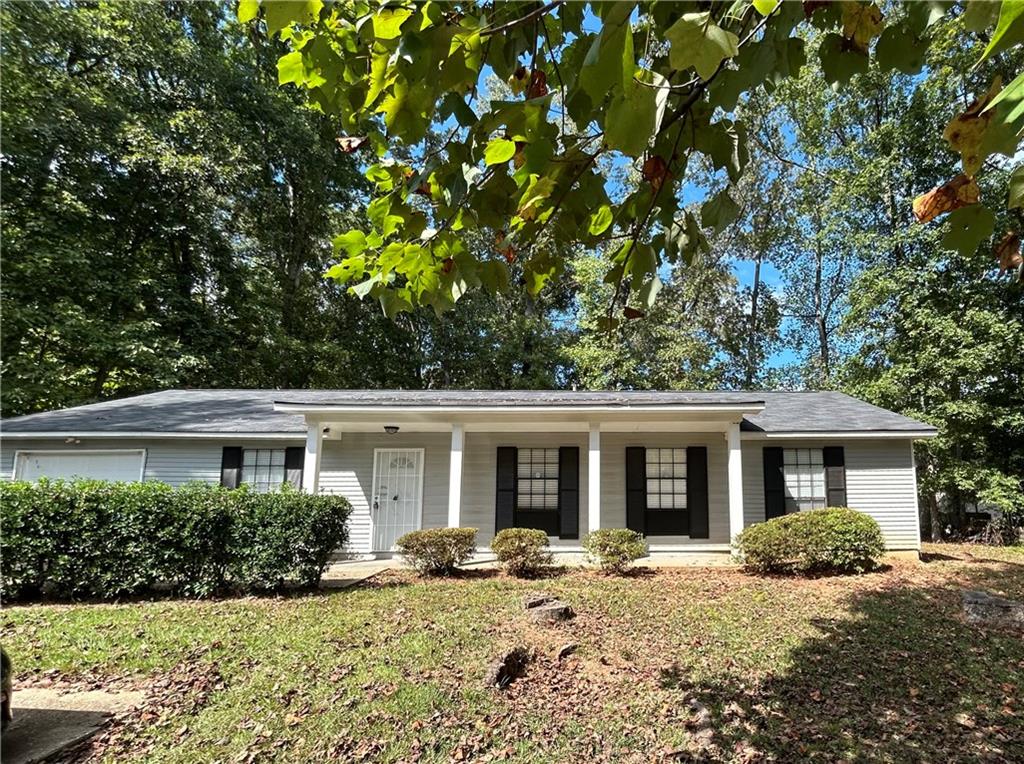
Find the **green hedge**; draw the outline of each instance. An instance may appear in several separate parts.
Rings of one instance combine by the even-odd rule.
[[[790,514],[748,527],[737,537],[737,551],[747,567],[758,572],[787,573],[801,573],[805,574],[862,572],[875,568],[885,550],[884,541],[878,523],[868,515],[848,508],[827,508]]]
[[[96,597],[109,598],[149,591],[159,585],[188,596],[206,596],[227,590],[250,591],[275,589],[287,581],[305,585],[316,584],[333,550],[345,544],[350,506],[343,497],[305,494],[285,486],[281,492],[264,494],[196,483],[176,489],[159,482],[130,483],[44,481],[0,484],[0,568],[4,598],[31,598],[44,594],[60,598]]]

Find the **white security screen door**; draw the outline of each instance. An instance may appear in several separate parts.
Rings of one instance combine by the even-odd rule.
[[[399,537],[408,532],[420,528],[422,511],[423,463],[423,449],[375,449],[373,492],[371,499],[372,547],[373,551],[391,551]]]
[[[18,451],[15,466],[15,479],[33,481],[43,477],[54,480],[82,478],[126,482],[142,480],[145,452],[141,450],[109,450],[105,451],[68,451],[64,452],[42,451]]]

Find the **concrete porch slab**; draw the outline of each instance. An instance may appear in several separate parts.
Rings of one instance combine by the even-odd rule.
[[[49,688],[33,688],[19,689],[15,687],[13,695],[13,720],[3,734],[2,747],[4,764],[26,764],[42,760],[93,735],[110,715],[128,710],[142,701],[144,693],[140,691],[127,691],[109,692],[98,690],[75,692],[62,692]]]

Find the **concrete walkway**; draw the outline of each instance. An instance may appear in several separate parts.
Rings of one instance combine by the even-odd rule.
[[[332,563],[325,572],[320,584],[320,588],[331,589],[348,588],[384,571],[398,569],[409,569],[398,557],[371,560],[351,560]],[[693,553],[658,552],[634,562],[634,566],[641,568],[670,568],[736,566],[729,553]],[[570,567],[587,566],[585,554],[581,552],[555,551],[553,564]],[[461,567],[468,569],[491,569],[499,567],[492,554],[479,554]]]
[[[4,764],[26,764],[44,759],[93,735],[110,715],[124,711],[141,702],[144,694],[140,691],[107,692],[99,690],[63,693],[51,688],[33,688],[19,689],[15,686],[13,697],[13,720],[3,734],[2,755]]]

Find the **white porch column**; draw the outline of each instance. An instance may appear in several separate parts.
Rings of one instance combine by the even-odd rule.
[[[592,532],[600,528],[601,486],[600,480],[601,462],[600,437],[600,423],[591,422],[589,426],[588,482],[588,524],[587,531]]]
[[[743,511],[742,465],[741,450],[740,424],[733,423],[728,426],[726,435],[728,447],[728,496],[730,539],[734,541],[736,537],[743,529],[744,520]]]
[[[304,460],[302,486],[305,493],[318,494],[323,434],[323,426],[320,421],[307,421],[307,429]]]
[[[464,437],[464,425],[460,423],[453,423],[452,426],[448,504],[448,527],[455,528],[460,526],[461,518],[461,492],[463,465]]]

